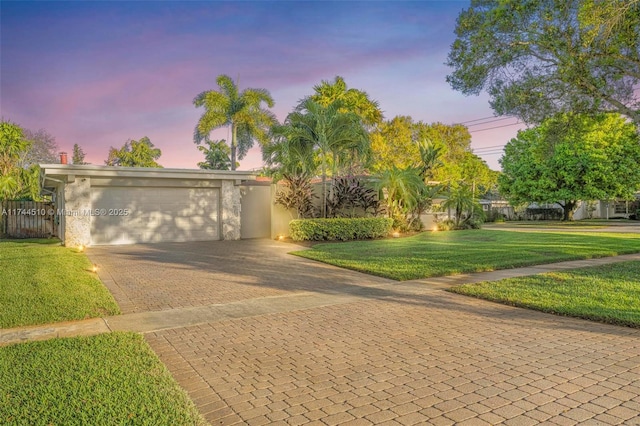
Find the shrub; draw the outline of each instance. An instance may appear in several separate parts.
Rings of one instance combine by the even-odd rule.
[[[289,223],[290,235],[293,240],[297,241],[312,240],[310,241],[339,240],[344,241],[358,239],[368,239],[386,237],[390,232],[393,220],[388,218],[332,218],[330,219],[309,219],[293,220]]]
[[[481,218],[473,217],[472,218],[468,218],[462,221],[458,224],[456,224],[456,221],[452,219],[446,219],[437,222],[438,230],[445,231],[454,230],[477,229],[481,229],[482,224],[483,222]]]

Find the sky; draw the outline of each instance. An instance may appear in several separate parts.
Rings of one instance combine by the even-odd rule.
[[[31,130],[44,129],[55,137],[61,151],[72,152],[73,144],[79,144],[86,153],[85,162],[103,165],[110,146],[120,148],[127,140],[147,137],[163,152],[158,163],[171,168],[195,168],[204,158],[193,142],[193,130],[203,110],[193,106],[193,98],[202,91],[216,89],[216,76],[226,74],[238,81],[241,88],[266,88],[275,100],[273,111],[281,123],[302,98],[313,93],[313,86],[340,74],[350,88],[362,90],[378,101],[386,119],[405,114],[423,122],[467,123],[472,136],[472,149],[497,171],[501,148],[523,127],[514,117],[493,121],[487,95],[467,97],[453,90],[445,80],[451,70],[444,64],[454,38],[455,21],[460,11],[470,6],[468,1],[154,1],[1,1],[0,6],[0,116]],[[257,144],[240,163],[240,170],[258,169],[263,165]],[[213,132],[211,137],[229,139],[226,128]]]

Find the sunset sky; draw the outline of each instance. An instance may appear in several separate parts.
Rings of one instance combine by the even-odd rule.
[[[75,142],[85,150],[88,163],[103,164],[110,146],[120,147],[128,140],[147,136],[162,152],[159,163],[166,167],[194,168],[203,157],[192,140],[193,129],[202,111],[192,106],[193,97],[203,90],[216,89],[215,77],[223,73],[239,80],[240,88],[255,87],[269,89],[276,103],[273,110],[281,122],[303,96],[311,94],[313,86],[323,80],[332,80],[337,74],[344,77],[349,87],[363,90],[380,103],[387,120],[397,115],[410,115],[416,120],[454,124],[493,116],[485,95],[466,97],[452,90],[444,78],[451,71],[444,65],[453,37],[457,14],[469,5],[467,1],[274,2],[160,1],[75,2],[1,2],[1,56],[0,93],[2,118],[33,130],[43,128],[56,137],[61,150],[70,153]],[[468,123],[473,136],[472,147],[493,169],[499,169],[497,147],[505,144],[522,126],[514,118],[478,125],[483,120]],[[240,170],[259,168],[262,164],[259,148],[255,147],[241,163]],[[213,133],[213,138],[228,138],[226,129]]]

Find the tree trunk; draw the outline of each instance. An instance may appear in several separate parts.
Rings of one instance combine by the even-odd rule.
[[[573,217],[575,206],[576,208],[577,201],[565,201],[565,204],[560,206],[564,207],[563,208],[563,221],[573,221]]]
[[[236,128],[235,124],[232,123],[232,134],[231,147],[230,145],[231,151],[231,171],[236,170],[236,149],[237,145],[236,134]]]

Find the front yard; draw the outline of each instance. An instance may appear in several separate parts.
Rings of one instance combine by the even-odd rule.
[[[592,267],[500,280],[501,281],[469,284],[451,288],[451,292],[467,295],[516,306],[538,310],[545,312],[634,327],[640,327],[640,262],[632,261]]]
[[[170,374],[141,336],[133,333],[110,333],[97,336],[60,339],[38,342],[30,342],[0,348],[0,424],[33,425],[116,425],[133,424],[156,425],[199,425],[205,423],[186,393],[179,387]]]
[[[110,333],[97,336],[69,338],[17,344],[0,348],[0,424],[37,425],[111,425],[115,424],[182,425],[206,424],[193,404],[141,336],[133,333]],[[92,266],[85,254],[73,249],[62,247],[57,240],[26,240],[22,241],[0,241],[0,328],[6,328],[118,314],[119,309],[112,296],[92,271]]]
[[[7,328],[97,317],[118,314],[119,309],[114,299],[92,270],[92,265],[84,254],[76,249],[61,247],[58,240],[0,240],[0,307],[0,328]]]
[[[398,280],[408,280],[462,273],[489,271],[564,261],[601,257],[640,252],[640,234],[627,233],[563,232],[526,232],[487,230],[469,230],[471,231],[427,232],[405,238],[337,243],[316,244],[310,249],[291,253],[299,256],[366,273]]]

